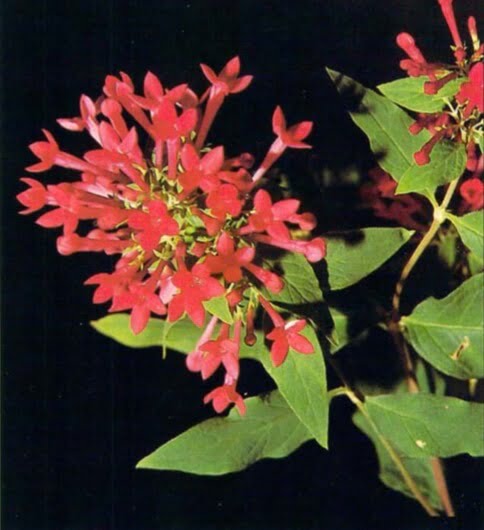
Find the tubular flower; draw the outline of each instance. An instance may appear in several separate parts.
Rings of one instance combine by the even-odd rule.
[[[21,179],[28,187],[16,196],[23,207],[22,214],[41,212],[36,222],[43,227],[63,229],[57,240],[58,251],[64,255],[80,252],[101,252],[119,257],[113,271],[94,274],[84,283],[95,286],[93,302],[99,304],[110,302],[109,312],[129,311],[132,332],[143,332],[152,313],[174,322],[186,316],[202,329],[196,349],[187,357],[187,368],[207,378],[222,368],[225,372],[224,384],[204,397],[219,413],[233,403],[242,415],[246,407],[238,391],[240,341],[243,332],[247,345],[256,343],[254,323],[257,309],[261,307],[270,315],[275,327],[266,337],[272,342],[271,356],[275,364],[281,364],[291,348],[302,353],[311,353],[312,347],[300,333],[305,321],[285,323],[268,302],[258,298],[260,287],[276,293],[284,287],[283,279],[264,265],[261,255],[264,245],[276,246],[286,251],[302,253],[312,263],[325,257],[325,244],[322,238],[308,238],[315,225],[314,217],[307,213],[298,213],[300,202],[292,199],[274,201],[266,191],[257,189],[259,179],[287,147],[308,148],[303,141],[310,133],[312,122],[303,122],[288,128],[280,106],[273,115],[273,128],[277,138],[259,167],[251,173],[255,158],[247,152],[226,157],[224,146],[210,148],[203,145],[216,113],[227,96],[243,91],[251,82],[252,76],[239,77],[240,62],[237,56],[229,61],[218,75],[208,66],[202,64],[202,70],[211,85],[200,98],[185,83],[167,90],[153,73],[146,73],[142,95],[137,93],[133,82],[127,74],[106,76],[102,95],[96,100],[82,94],[80,101],[80,117],[58,119],[61,127],[72,132],[87,132],[95,145],[80,157],[64,152],[49,131],[44,130],[45,139],[31,144],[30,149],[39,160],[27,168],[28,172],[39,173],[58,166],[78,172],[78,177],[56,185],[46,185],[28,176]],[[221,323],[216,308],[221,302],[229,313],[234,324]],[[295,239],[290,224],[305,236],[303,240]]]
[[[472,43],[473,53],[469,55],[461,38],[453,10],[453,0],[438,0],[443,15],[447,24],[454,43],[452,47],[455,60],[455,65],[427,62],[412,36],[404,32],[399,34],[396,39],[397,45],[409,56],[400,62],[400,66],[411,77],[423,76],[429,78],[424,84],[424,93],[434,95],[450,82],[457,82],[453,97],[447,94],[447,108],[437,114],[420,114],[417,121],[408,128],[412,134],[417,134],[426,128],[432,136],[413,156],[417,165],[427,165],[431,160],[431,152],[439,142],[447,140],[454,142],[465,143],[469,158],[468,168],[472,167],[472,159],[478,158],[474,146],[478,146],[483,133],[482,128],[482,114],[484,110],[484,63],[484,46],[480,43],[474,16],[468,18],[468,29]]]

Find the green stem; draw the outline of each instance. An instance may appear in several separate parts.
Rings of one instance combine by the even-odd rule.
[[[440,227],[447,217],[447,210],[458,183],[460,177],[450,182],[440,206],[431,201],[434,207],[433,220],[429,228],[403,268],[399,279],[396,285],[392,301],[392,311],[391,320],[389,328],[397,349],[400,353],[406,376],[406,380],[409,392],[415,393],[419,393],[419,387],[414,374],[413,364],[411,356],[406,343],[404,339],[399,325],[400,317],[400,303],[402,293],[406,280],[424,252],[432,242]],[[433,457],[430,461],[436,487],[447,517],[453,517],[455,514],[447,485],[441,460]]]
[[[399,317],[401,296],[406,280],[424,252],[430,244],[438,231],[441,225],[446,219],[446,210],[458,184],[459,177],[450,183],[440,206],[434,208],[434,213],[433,220],[428,230],[420,242],[417,246],[402,270],[400,277],[396,285],[392,302],[392,318],[393,322],[399,322]]]
[[[351,401],[352,401],[368,422],[400,473],[405,483],[413,495],[427,513],[429,516],[436,517],[439,515],[437,511],[433,509],[429,502],[420,491],[412,476],[410,474],[405,467],[400,457],[386,438],[382,434],[368,413],[362,401],[350,390],[346,389],[346,394]]]

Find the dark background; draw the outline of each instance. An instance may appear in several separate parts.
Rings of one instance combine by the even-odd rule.
[[[338,191],[320,194],[314,175],[327,166],[337,173],[352,165],[364,171],[372,165],[366,141],[347,118],[323,69],[326,64],[371,86],[402,76],[397,64],[402,55],[393,42],[399,30],[411,31],[429,59],[450,59],[450,38],[435,0],[215,1],[126,0],[122,1],[75,0],[67,3],[51,0],[36,2],[4,0],[2,4],[2,220],[2,320],[3,336],[2,465],[3,529],[8,530],[45,530],[260,529],[377,529],[478,528],[479,475],[475,463],[463,457],[449,462],[449,482],[460,517],[456,523],[429,521],[416,503],[386,489],[377,478],[376,462],[370,443],[350,425],[351,408],[342,401],[333,404],[329,453],[310,441],[287,459],[261,462],[242,473],[216,478],[133,470],[137,461],[167,440],[212,413],[200,402],[207,388],[184,368],[183,359],[173,352],[164,362],[158,350],[128,350],[96,334],[88,322],[103,315],[106,308],[91,305],[92,289],[81,286],[84,279],[98,271],[110,270],[110,259],[92,255],[59,256],[55,250],[56,231],[41,230],[30,218],[20,217],[14,196],[24,188],[18,180],[34,160],[26,145],[40,138],[42,126],[54,131],[62,146],[78,147],[81,137],[59,131],[54,119],[77,115],[79,94],[99,95],[106,74],[125,70],[139,86],[149,68],[169,86],[188,81],[197,91],[206,87],[198,66],[203,61],[218,71],[229,58],[240,54],[243,72],[256,76],[249,90],[228,100],[210,136],[235,152],[251,151],[260,159],[272,139],[270,120],[274,106],[281,103],[291,123],[304,119],[314,119],[313,152],[290,152],[279,166],[291,173],[296,193],[305,195],[305,205],[319,214],[322,230],[360,224],[362,217]],[[253,394],[270,387],[270,383],[254,365],[248,364],[241,383],[243,390]],[[479,1],[459,1],[456,8],[463,30],[465,16],[478,13]],[[54,172],[39,179],[57,182],[63,172]]]

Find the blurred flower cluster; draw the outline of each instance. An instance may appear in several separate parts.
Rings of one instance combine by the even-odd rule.
[[[397,37],[397,45],[409,56],[400,62],[400,67],[412,77],[427,76],[428,80],[424,85],[424,93],[431,95],[438,94],[450,81],[461,81],[455,96],[447,98],[447,107],[444,111],[436,113],[421,113],[416,121],[410,128],[411,134],[417,134],[423,129],[427,129],[432,136],[414,156],[416,163],[422,165],[429,163],[431,153],[436,144],[445,139],[465,144],[467,152],[467,170],[482,174],[484,163],[482,149],[483,134],[484,90],[484,44],[480,44],[475,17],[469,16],[467,23],[471,44],[469,47],[462,41],[453,10],[453,0],[439,0],[439,4],[451,34],[454,44],[452,48],[456,64],[451,65],[427,61],[412,36],[407,33],[400,33]]]

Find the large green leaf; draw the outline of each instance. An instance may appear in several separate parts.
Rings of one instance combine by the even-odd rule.
[[[453,80],[448,83],[435,95],[429,95],[424,93],[424,85],[429,79],[425,76],[419,77],[409,77],[396,80],[388,83],[382,84],[377,87],[385,96],[395,103],[403,107],[413,111],[427,113],[432,113],[441,111],[445,105],[445,98],[454,96],[458,91],[461,85],[464,80],[462,78]]]
[[[276,294],[271,293],[265,289],[264,295],[271,301],[277,303],[282,303],[288,305],[296,305],[314,303],[322,301],[323,297],[318,280],[312,267],[302,255],[293,253],[286,253],[276,264],[281,267],[283,272],[284,288],[280,293]]]
[[[337,290],[345,288],[354,284],[377,269],[401,248],[412,236],[413,232],[402,228],[368,228],[360,230],[326,235],[327,247],[326,259],[329,285],[332,290]]]
[[[187,319],[182,319],[172,324],[160,319],[153,318],[148,321],[148,324],[142,332],[136,335],[131,330],[129,324],[129,315],[122,313],[118,314],[109,315],[98,320],[91,322],[91,325],[100,333],[116,341],[125,346],[133,348],[142,348],[165,345],[171,349],[187,353],[193,350],[197,341],[203,331]]]
[[[275,382],[282,395],[297,416],[312,434],[319,444],[326,448],[328,443],[327,439],[328,423],[328,408],[329,404],[327,392],[325,363],[319,342],[315,332],[309,325],[302,332],[312,343],[316,352],[306,355],[295,352],[291,350],[283,364],[277,368],[272,365],[269,352],[264,343],[259,333],[257,344],[251,348],[243,344],[241,351],[241,357],[250,358],[257,360],[262,363],[265,369]]]
[[[398,394],[368,397],[365,402],[366,410],[380,432],[400,454],[410,457],[422,457],[426,456],[449,457],[459,454],[466,453],[475,456],[484,456],[484,404],[469,402],[455,398],[420,393],[418,394]]]
[[[460,217],[448,213],[447,216],[456,228],[464,244],[478,257],[484,260],[484,210],[479,210],[481,211],[472,212]]]
[[[426,195],[440,185],[447,183],[459,177],[464,172],[467,158],[466,151],[464,144],[448,141],[442,141],[434,147],[430,156],[430,163],[423,165],[418,165],[414,162],[403,175],[396,189],[396,194],[401,194],[413,192],[425,192]]]
[[[247,410],[246,416],[240,416],[236,410],[232,409],[227,417],[220,417],[207,420],[189,429],[160,447],[137,464],[137,468],[164,470],[173,470],[202,475],[220,475],[242,470],[263,458],[282,458],[293,452],[302,444],[313,437],[298,419],[279,393],[275,391],[265,396],[245,399]]]
[[[401,474],[373,429],[362,413],[358,411],[353,416],[353,422],[364,434],[368,436],[375,446],[379,464],[379,479],[388,487],[402,493],[408,497],[415,498],[403,479]],[[430,461],[427,457],[415,458],[401,456],[402,463],[415,482],[423,496],[427,499],[434,508],[441,509],[442,505],[437,491]]]
[[[325,366],[320,345],[315,332],[311,327],[307,326],[303,333],[313,344],[315,352],[307,356],[291,350],[283,364],[277,368],[272,365],[269,351],[264,342],[264,335],[257,331],[257,342],[252,348],[242,343],[240,357],[259,361],[275,382],[281,393],[302,423],[307,427],[314,437],[323,447],[327,447],[328,411],[328,404]],[[119,314],[105,317],[91,323],[96,330],[126,346],[138,348],[164,345],[183,354],[193,351],[202,331],[186,318],[171,325],[165,334],[164,331],[165,321],[151,318],[146,329],[138,335],[134,335],[129,327],[129,315]]]
[[[426,360],[436,368],[446,374],[460,379],[477,378],[484,377],[483,335],[484,331],[484,274],[479,274],[469,279],[446,297],[442,299],[429,298],[418,305],[410,315],[402,318],[407,338],[418,353]]]
[[[411,135],[408,129],[414,120],[403,110],[388,99],[367,88],[350,78],[333,70],[327,69],[328,74],[335,84],[347,106],[353,120],[369,138],[371,148],[377,157],[379,165],[397,181],[399,181],[408,168],[414,164],[413,154],[420,149],[430,137],[429,132],[425,130],[417,135]]]

